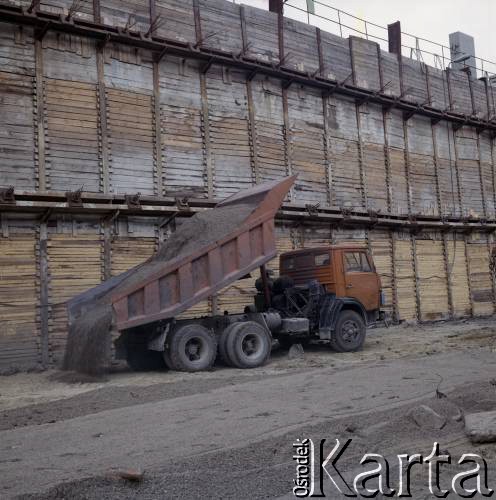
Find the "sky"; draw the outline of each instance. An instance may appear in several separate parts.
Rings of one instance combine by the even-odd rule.
[[[496,62],[496,31],[494,23],[496,18],[496,0],[318,0],[323,3],[383,26],[398,20],[401,21],[402,31],[449,46],[449,33],[459,31],[472,35],[475,39],[476,56]],[[268,8],[268,0],[236,0],[236,3],[242,3],[263,8]],[[345,16],[341,20],[353,28],[363,30],[363,23]],[[291,12],[290,17],[300,17],[304,18],[304,14],[293,9],[287,8],[287,13]],[[288,0],[289,5],[305,6],[305,0]],[[403,44],[415,45],[415,40],[403,37]],[[426,44],[420,48],[434,52],[434,47]],[[334,11],[328,10],[324,15],[328,17],[336,15]],[[336,26],[329,23],[330,31],[336,32]],[[496,73],[496,64],[487,70]],[[378,30],[372,34],[385,35]],[[322,7],[316,6],[323,13]]]

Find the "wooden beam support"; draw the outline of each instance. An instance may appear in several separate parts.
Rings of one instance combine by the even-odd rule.
[[[483,208],[483,214],[484,218],[488,218],[488,209],[486,199],[487,199],[486,188],[485,190],[483,170],[481,156],[481,149],[480,134],[476,134],[477,150],[478,158],[477,158],[479,178],[481,193],[481,197]]]
[[[154,60],[153,65],[153,86],[152,109],[153,118],[154,140],[154,174],[155,180],[154,184],[155,188],[155,194],[159,196],[164,196],[163,175],[164,177],[163,169],[162,146],[161,119],[160,96],[160,63]]]
[[[283,114],[284,132],[285,161],[286,175],[288,176],[293,175],[293,165],[292,156],[293,158],[292,149],[292,136],[289,115],[288,93],[288,89],[283,87],[282,90]],[[292,187],[288,194],[288,199],[291,201],[293,198],[293,193],[294,187]]]
[[[104,52],[107,49],[103,46],[97,44],[96,51],[97,77],[98,109],[99,156],[100,168],[100,188],[102,192],[106,194],[110,193],[110,170],[109,143],[107,119],[107,103],[106,94]]]
[[[392,297],[393,302],[392,306],[393,318],[395,322],[399,322],[400,318],[398,296],[398,286],[396,268],[395,264],[396,260],[395,235],[396,235],[395,231],[391,230],[390,229],[389,233],[391,252],[391,275]]]
[[[329,97],[323,96],[322,95],[323,116],[323,133],[324,153],[324,157],[326,169],[327,202],[329,206],[333,206],[335,202],[334,183],[334,178],[331,158],[332,158],[330,129],[329,120]]]
[[[207,78],[205,74],[200,73],[200,84],[202,109],[201,114],[203,137],[203,145],[204,167],[208,198],[214,198],[214,168],[211,147],[210,128],[209,111],[207,89],[206,78]]]
[[[249,146],[250,144],[250,160],[252,172],[252,183],[257,184],[262,181],[260,173],[259,162],[258,142],[255,109],[253,97],[252,81],[247,79],[246,85],[248,112]]]
[[[411,233],[411,239],[410,237],[411,242],[412,254],[413,259],[412,260],[414,273],[415,283],[415,295],[416,309],[417,319],[420,323],[422,320],[421,300],[419,284],[420,280],[419,275],[419,268],[417,252],[416,243],[416,238],[414,233]]]
[[[46,191],[47,187],[45,138],[45,124],[44,101],[44,79],[42,42],[39,40],[35,40],[35,67],[36,65],[35,75],[34,116],[36,136],[35,137],[35,165],[38,184],[39,191]]]
[[[37,243],[38,249],[37,262],[38,260],[39,300],[39,321],[40,339],[41,363],[43,367],[48,367],[50,363],[49,336],[49,306],[50,302],[49,293],[48,249],[48,243],[47,222],[41,222],[37,230],[38,241]]]
[[[467,280],[469,291],[469,297],[471,312],[471,316],[474,317],[474,302],[472,290],[473,286],[471,276],[471,271],[470,256],[468,248],[469,246],[467,233],[463,233],[463,240],[465,247],[465,251],[467,271]]]
[[[448,238],[446,232],[442,232],[443,252],[443,256],[446,278],[448,303],[450,320],[454,318],[454,313],[453,286],[451,277],[452,275],[452,269],[450,269],[449,257],[448,252]],[[456,239],[456,232],[454,236]]]
[[[101,22],[101,13],[100,0],[93,0],[93,12],[94,22],[98,24],[102,23]]]

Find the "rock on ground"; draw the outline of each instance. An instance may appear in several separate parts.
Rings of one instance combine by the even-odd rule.
[[[496,442],[496,411],[490,411],[486,412],[476,413],[469,414],[465,416],[465,430],[470,440],[474,443],[485,443]]]
[[[420,405],[413,408],[409,413],[409,417],[416,423],[418,427],[422,428],[435,429],[442,429],[446,424],[446,418],[440,415],[430,407],[425,405]]]

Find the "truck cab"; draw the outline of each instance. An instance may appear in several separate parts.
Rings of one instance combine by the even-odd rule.
[[[303,285],[312,280],[318,281],[324,288],[327,293],[333,294],[338,298],[352,298],[361,304],[367,313],[372,314],[379,310],[381,303],[381,283],[380,278],[376,271],[372,257],[364,247],[345,245],[296,250],[280,254],[280,274],[291,277],[296,285]]]
[[[280,276],[271,282],[270,307],[278,311],[282,318],[281,327],[273,334],[283,347],[299,342],[315,341],[329,343],[334,350],[341,352],[350,352],[360,350],[364,343],[367,326],[380,318],[380,308],[383,303],[380,278],[376,270],[372,257],[365,248],[355,245],[332,246],[302,249],[280,254]]]

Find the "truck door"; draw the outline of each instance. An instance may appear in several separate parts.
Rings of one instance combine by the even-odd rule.
[[[366,251],[354,250],[343,250],[343,266],[346,296],[353,298],[361,302],[367,311],[371,311],[380,308],[380,289],[379,280],[372,263],[369,259]]]

